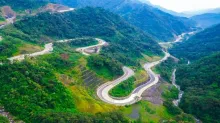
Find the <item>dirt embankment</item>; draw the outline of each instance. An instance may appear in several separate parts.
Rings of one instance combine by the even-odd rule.
[[[16,18],[16,13],[12,10],[10,6],[3,6],[1,10],[2,12],[3,17],[5,17],[5,19],[14,18]]]
[[[16,19],[16,13],[12,10],[10,6],[3,6],[1,9],[1,15],[4,19],[5,18],[6,21],[1,23],[0,26],[1,27],[3,27],[8,24],[14,23]]]
[[[58,4],[54,4],[50,3],[40,9],[41,12],[47,11],[52,12],[57,12],[67,10],[71,9],[70,8],[66,6]]]

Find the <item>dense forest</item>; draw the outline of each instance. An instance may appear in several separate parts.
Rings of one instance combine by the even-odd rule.
[[[177,66],[178,65],[177,62],[178,61],[176,61],[172,58],[167,58],[169,59],[163,62],[157,66],[156,66],[154,70],[158,73],[159,73],[162,78],[169,82],[172,82],[171,78],[172,76],[173,71]]]
[[[170,41],[174,39],[174,35],[179,35],[184,32],[190,31],[193,26],[195,23],[191,20],[187,18],[174,16],[164,12],[158,9],[147,5],[148,4],[138,3],[129,3],[131,4],[126,4],[116,11],[118,13],[124,17],[127,21],[143,30],[147,33],[150,34],[156,39],[163,42]]]
[[[46,65],[40,64],[35,64],[25,61],[26,62],[11,64],[7,64],[0,66],[1,70],[1,76],[0,74],[1,84],[0,82],[1,87],[0,94],[1,94],[0,99],[0,103],[4,105],[5,109],[10,112],[14,115],[17,116],[25,121],[32,121],[34,116],[41,112],[52,110],[57,111],[60,109],[72,109],[71,112],[75,112],[74,108],[75,108],[74,102],[69,93],[63,86],[60,82],[57,81],[54,75],[48,68],[48,66],[46,70]]]
[[[50,1],[63,4],[77,8],[89,6],[92,7],[101,7],[111,11],[121,16],[130,23],[146,32],[159,41],[169,41],[174,39],[175,35],[178,35],[184,32],[190,31],[192,26],[193,28],[195,24],[195,22],[190,19],[187,18],[174,16],[166,13],[160,10],[145,3],[143,3],[138,0],[50,0]]]
[[[5,64],[0,66],[0,77],[1,81],[0,83],[1,87],[0,94],[0,104],[4,105],[5,109],[18,118],[26,122],[40,123],[57,122],[102,122],[129,122],[122,114],[118,112],[92,114],[88,113],[83,113],[77,110],[74,98],[72,96],[71,92],[58,80],[56,76],[57,72],[62,72],[63,70],[71,68],[72,65],[74,65],[71,61],[67,60],[61,59],[61,57],[56,55],[51,55],[49,56],[40,58],[37,60],[32,60],[28,59],[24,61],[19,63],[9,64]],[[5,120],[2,117],[1,120]]]
[[[12,9],[15,9],[16,11],[30,9],[36,9],[47,4],[48,2],[45,1],[47,0],[16,0],[16,2],[13,0],[0,0],[0,6],[4,6],[6,5],[12,7]]]
[[[111,90],[110,90],[109,94],[114,97],[125,97],[130,95],[131,93],[135,88],[135,83],[134,85],[135,81],[135,77],[131,77],[129,78],[118,85]]]
[[[97,74],[102,76],[106,78],[111,80],[123,74],[122,68],[122,64],[115,60],[110,58],[105,58],[104,56],[100,55],[94,55],[88,58],[88,67],[96,72]]]
[[[170,82],[173,69],[177,66],[177,82],[185,93],[180,104],[180,108],[173,105],[172,101],[178,98],[178,89],[172,86],[168,83],[161,83],[159,88],[160,94],[163,104],[159,105],[155,105],[147,101],[142,101],[130,106],[119,107],[105,103],[98,99],[96,95],[96,91],[97,87],[105,82],[115,79],[123,74],[122,66],[126,65],[135,70],[135,76],[128,79],[118,85],[110,91],[110,95],[118,97],[127,96],[133,91],[138,84],[136,81],[145,82],[148,77],[146,71],[143,70],[140,63],[147,61],[154,61],[163,55],[161,48],[156,41],[167,41],[173,39],[174,36],[186,31],[190,31],[193,26],[194,22],[187,18],[175,17],[150,6],[138,2],[122,0],[88,0],[59,0],[15,0],[0,0],[0,6],[10,5],[14,11],[32,10],[45,6],[48,2],[63,3],[72,7],[97,6],[103,7],[113,11],[110,12],[101,8],[93,8],[89,7],[77,9],[73,11],[62,13],[54,13],[44,12],[31,16],[24,16],[12,25],[9,25],[0,30],[0,36],[2,36],[0,43],[0,107],[2,107],[17,119],[23,120],[24,122],[43,123],[80,123],[84,122],[93,123],[116,123],[139,122],[144,119],[150,122],[194,122],[194,118],[186,113],[193,114],[204,122],[211,123],[218,123],[220,120],[220,92],[219,88],[220,84],[220,47],[220,25],[216,25],[197,34],[188,40],[176,45],[169,51],[182,60],[189,60],[195,61],[189,65],[177,65],[175,61],[170,58],[156,67],[155,70],[161,77]],[[12,64],[6,59],[10,57],[29,52],[39,51],[43,49],[44,44],[53,42],[54,49],[52,53],[33,58],[28,58],[20,62],[16,61]],[[94,38],[100,38],[108,42],[108,46],[102,47],[100,54],[94,54],[88,57],[83,55],[74,49],[85,46],[94,45],[98,43]],[[82,38],[65,43],[55,43],[55,41],[65,39],[72,39],[75,38]],[[0,122],[7,123],[10,121],[0,115]],[[133,111],[141,116],[136,119],[132,119]],[[0,21],[4,20],[0,17]]]
[[[191,60],[197,60],[205,56],[211,55],[212,53],[219,52],[220,50],[220,24],[213,27],[207,29],[199,33],[198,33],[189,39],[176,45],[174,48],[170,49],[170,53],[179,58],[181,58]]]
[[[187,66],[180,66],[177,71],[176,75],[177,79],[177,83],[181,86],[181,89],[185,92],[182,100],[180,104],[180,107],[187,113],[193,114],[204,122],[207,123],[218,123],[220,119],[220,87],[220,53],[218,53],[201,59]]]
[[[79,9],[73,12],[58,14],[43,13],[33,17],[28,17],[19,22],[15,23],[15,27],[20,30],[26,34],[30,35],[34,39],[40,39],[44,38],[49,37],[55,40],[58,39],[66,39],[87,36],[94,37],[98,37],[102,38],[107,41],[110,42],[110,46],[103,48],[102,52],[103,51],[102,55],[106,57],[110,57],[115,59],[126,65],[138,65],[138,61],[135,59],[142,58],[142,53],[150,55],[162,55],[160,47],[153,39],[143,32],[133,27],[123,20],[123,19],[116,15],[103,9],[97,8],[87,8],[89,7],[83,9]]]

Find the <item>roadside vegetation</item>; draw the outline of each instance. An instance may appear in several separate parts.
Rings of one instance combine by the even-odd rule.
[[[7,21],[5,19],[1,14],[0,12],[0,23]]]
[[[112,80],[118,77],[123,74],[122,68],[122,64],[115,60],[111,58],[107,58],[101,55],[94,55],[89,57],[88,58],[88,65],[89,69],[90,69],[96,72],[96,74],[106,79]]]
[[[9,123],[9,120],[5,117],[1,115],[0,116],[0,122],[3,123]]]
[[[89,46],[98,44],[98,41],[93,38],[86,38],[86,37],[83,39],[79,39],[65,43],[68,45],[74,48],[81,47]]]
[[[114,14],[103,9],[97,8],[90,8],[88,7],[83,9],[78,9],[73,12],[61,13],[54,14],[46,13],[42,13],[32,17],[28,17],[16,23],[15,22],[15,27],[19,30],[35,39],[38,39],[38,43],[43,41],[39,39],[43,37],[47,37],[54,40],[61,39],[69,39],[83,37],[87,36],[97,38],[101,38],[105,40],[111,44],[107,47],[104,47],[102,50],[101,55],[107,58],[111,58],[116,60],[126,65],[136,66],[140,65],[137,59],[143,58],[142,52],[148,55],[161,55],[162,51],[160,50],[160,46],[149,36],[143,32],[135,28],[130,25],[125,21],[118,16]]]
[[[2,80],[0,84],[2,88],[0,92],[1,96],[0,97],[0,103],[3,104],[6,110],[12,113],[12,115],[17,116],[21,119],[27,122],[30,121],[34,121],[32,118],[38,114],[39,112],[52,110],[57,111],[61,109],[68,109],[65,111],[72,112],[76,112],[75,108],[74,101],[70,95],[69,91],[64,88],[60,82],[58,82],[53,73],[48,68],[49,68],[48,64],[40,64],[32,63],[29,61],[25,61],[21,63],[7,64],[0,66],[1,70],[5,70],[1,72],[0,79]],[[46,68],[47,65],[47,69]]]
[[[163,121],[169,123],[177,123],[181,122],[188,123],[195,123],[193,117],[190,115],[188,115],[183,113],[179,115],[170,114],[169,111],[171,109],[168,109],[162,105],[158,105],[145,101],[141,101],[136,104],[129,106],[126,107],[122,109],[122,112],[129,117],[130,117],[131,120],[135,122],[135,121],[138,122],[157,123]]]
[[[122,67],[124,65],[130,66],[136,70],[137,74],[120,84],[110,92],[115,97],[127,96],[133,91],[135,87],[147,81],[148,77],[147,73],[143,69],[139,70],[141,66],[140,62],[144,59],[154,60],[159,58],[162,54],[160,46],[148,35],[125,22],[120,17],[100,8],[85,8],[70,12],[58,14],[42,13],[36,16],[26,17],[20,21],[16,22],[13,26],[9,26],[0,31],[0,35],[4,38],[0,43],[0,60],[6,63],[0,66],[0,103],[13,115],[26,122],[40,123],[57,122],[106,122],[128,122],[133,120],[128,115],[133,110],[133,106],[119,107],[107,104],[98,99],[95,92],[97,86],[103,83],[116,78],[123,74]],[[50,54],[45,55],[34,58],[28,58],[24,61],[11,64],[7,63],[7,58],[18,54],[25,53],[34,52],[42,49],[44,44],[58,40],[65,39],[84,37],[100,38],[106,40],[110,45],[102,48],[100,55],[93,55],[88,57],[76,52],[75,48],[83,46],[93,45],[98,43],[93,39],[81,39],[66,43],[54,43],[54,52]],[[145,101],[133,105],[140,108],[140,117],[134,120],[146,122],[158,122],[162,119],[175,121],[174,118],[180,112],[169,112],[168,110],[173,111],[173,105],[168,104],[160,105],[155,105]],[[171,92],[164,92],[164,98],[169,99],[176,98],[176,90],[171,88]],[[162,72],[167,78],[170,74],[170,66],[165,64],[160,70],[161,72],[165,68],[169,73]],[[25,9],[31,7],[25,4],[15,9]],[[177,121],[181,121],[185,116],[179,116]]]
[[[60,122],[64,120],[68,122],[71,120],[69,119],[79,122],[85,121],[100,122],[105,121],[107,117],[109,122],[120,122],[118,121],[128,122],[128,120],[119,113],[105,113],[97,114],[95,113],[108,111],[112,112],[115,107],[105,104],[95,99],[88,89],[84,86],[79,83],[75,83],[77,79],[74,76],[74,71],[76,71],[71,68],[77,67],[74,63],[68,59],[63,59],[62,55],[54,54],[49,54],[36,59],[32,59],[26,60],[22,62],[11,64],[5,64],[0,66],[2,71],[0,76],[1,80],[0,84],[2,88],[0,92],[1,94],[0,99],[6,110],[10,112],[15,116],[24,121],[29,122]],[[57,76],[57,75],[69,76],[69,78],[73,78],[69,83],[65,83],[69,79],[63,79],[62,84]],[[62,117],[58,117],[54,118],[58,113]],[[120,119],[115,118],[120,116]],[[63,116],[60,114],[64,114]]]
[[[176,61],[172,58],[168,58],[168,59],[157,66],[153,69],[156,73],[160,74],[161,77],[166,81],[172,83],[172,75],[173,71],[178,65]]]
[[[122,82],[111,90],[110,90],[109,94],[114,97],[125,97],[130,95],[131,93],[135,88],[134,84],[135,82],[135,77],[131,77],[126,80]]]

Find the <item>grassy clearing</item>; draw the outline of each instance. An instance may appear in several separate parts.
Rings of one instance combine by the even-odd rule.
[[[118,76],[113,75],[115,74],[111,72],[106,66],[100,67],[98,68],[93,65],[92,66],[89,62],[87,66],[88,68],[88,69],[93,71],[99,76],[108,80],[112,80]]]
[[[79,86],[69,86],[68,88],[71,90],[74,100],[77,109],[82,112],[92,113],[94,114],[100,112],[107,112],[114,111],[118,109],[118,107],[111,105],[109,105],[105,103],[95,99],[94,97],[90,95],[85,87]]]
[[[128,106],[123,109],[122,108],[122,112],[132,120],[136,120],[130,117],[131,114],[133,109],[139,109],[138,113],[139,113],[138,123],[139,122],[156,123],[160,122],[161,119],[169,119],[173,117],[173,116],[168,113],[166,108],[164,106],[160,105],[156,105],[146,101],[142,101],[138,103],[130,106]]]
[[[6,21],[4,17],[1,15],[0,16],[0,23],[4,23]],[[1,13],[0,12],[0,14],[1,14]]]
[[[74,40],[70,42],[66,43],[73,48],[84,47],[88,46],[97,45],[98,43],[98,41],[92,38],[87,38],[89,39],[82,39]]]
[[[122,64],[115,60],[111,58],[105,57],[101,55],[93,55],[89,57],[88,57],[87,61],[88,61],[87,67],[88,69],[93,71],[100,77],[104,78],[108,80],[112,80],[122,75],[123,73],[122,68]]]
[[[78,111],[88,113],[92,113],[94,114],[100,112],[109,112],[114,111],[118,109],[118,107],[111,105],[109,105],[101,101],[96,99],[95,94],[95,90],[91,88],[87,88],[87,87],[83,85],[84,82],[82,78],[82,74],[83,72],[81,68],[83,66],[84,66],[86,70],[87,61],[86,56],[84,56],[81,54],[77,52],[75,52],[75,49],[71,46],[66,45],[68,44],[58,44],[60,45],[55,45],[55,53],[61,54],[61,56],[68,59],[68,60],[73,62],[74,63],[73,67],[71,67],[65,70],[66,71],[61,71],[61,73],[57,73],[57,76],[60,81],[70,90],[75,104]],[[65,54],[64,57],[62,54]]]
[[[163,87],[167,89],[164,89],[163,94],[162,92],[162,97],[166,100],[173,100],[178,98],[179,91],[175,86],[169,85],[171,86],[167,86]]]
[[[5,117],[1,115],[0,116],[0,123],[9,123],[9,120]]]
[[[145,82],[148,80],[148,75],[146,71],[142,69],[138,69],[135,73],[136,74],[132,77],[131,77],[128,79],[122,82],[110,91],[110,95],[114,96],[115,97],[124,97],[129,95],[135,88],[136,87]]]
[[[136,80],[134,84],[135,86],[136,87],[143,83],[147,81],[149,76],[147,72],[143,69],[138,70],[135,74],[135,76],[134,76]]]
[[[177,65],[177,63],[174,59],[170,58],[167,59],[167,60],[154,67],[153,70],[155,72],[158,74],[160,74],[163,79],[171,83],[172,79],[171,81],[172,73],[174,69]]]
[[[142,65],[148,62],[153,62],[161,59],[163,57],[161,56],[157,56],[153,55],[155,56],[150,56],[145,54],[141,54],[144,56],[142,57],[144,58],[140,59],[140,64],[142,64]]]
[[[18,53],[17,51],[14,55],[24,54],[28,54],[41,51],[45,48],[36,45],[27,43],[23,43],[18,49]]]
[[[112,90],[111,89],[109,93],[111,96],[118,97],[125,97],[129,95],[134,89],[135,88],[134,84],[135,80],[135,77],[131,77],[126,80],[122,82],[114,88]]]

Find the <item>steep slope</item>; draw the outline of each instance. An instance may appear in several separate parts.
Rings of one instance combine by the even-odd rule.
[[[75,74],[77,73],[70,70],[77,65],[74,63],[76,59],[72,60],[68,59],[64,59],[58,54],[51,54],[35,59],[29,59],[22,62],[11,64],[6,64],[0,65],[0,79],[1,79],[0,83],[1,87],[0,92],[0,106],[4,106],[5,110],[9,112],[18,119],[20,119],[26,122],[40,123],[69,122],[91,122],[93,123],[106,121],[107,122],[129,122],[122,114],[117,112],[104,113],[98,113],[96,116],[97,111],[94,114],[90,112],[83,113],[79,107],[84,107],[91,106],[92,110],[97,110],[97,109],[101,110],[105,109],[106,112],[113,110],[106,110],[106,105],[91,97],[91,95],[87,94],[87,90],[83,90],[81,86],[74,81],[73,80],[69,80],[73,85],[64,84],[67,79],[63,80],[58,77],[59,73],[63,76],[68,76],[67,72],[71,71],[71,75]],[[81,76],[76,76],[78,77],[73,79],[77,79]],[[86,100],[87,101],[92,104],[87,104]],[[113,105],[110,107],[114,109]]]
[[[129,22],[134,25],[138,27],[146,32],[150,34],[158,40],[161,41],[167,41],[171,40],[176,36],[182,33],[183,32],[189,31],[193,24],[193,22],[192,22],[186,18],[180,17],[175,17],[160,10],[156,8],[149,6],[145,4],[139,3],[127,3],[117,8],[116,13],[118,13]]]
[[[119,14],[129,22],[134,25],[138,27],[154,37],[155,38],[160,41],[168,41],[172,39],[183,32],[190,31],[191,27],[195,24],[194,22],[186,18],[176,17],[166,13],[158,9],[141,2],[137,0],[77,0],[77,4],[73,7],[86,7],[84,6],[102,7],[108,9],[118,14]],[[53,0],[53,2],[64,3],[62,0]],[[68,0],[69,4],[70,3],[76,0]]]
[[[47,13],[43,13],[33,17],[29,17],[15,24],[15,27],[31,37],[36,40],[48,38],[48,37],[54,40],[63,39],[69,39],[79,37],[83,37],[87,36],[94,37],[101,37],[110,43],[110,46],[103,49],[102,54],[107,57],[111,57],[116,59],[125,64],[134,65],[138,64],[137,58],[143,58],[142,53],[149,55],[160,55],[162,54],[160,46],[150,37],[142,31],[139,30],[131,26],[126,22],[118,16],[110,12],[97,8],[96,9],[92,8],[86,8],[84,9],[79,9],[73,12],[53,14]]]
[[[190,60],[196,60],[202,58],[202,57],[207,56],[213,53],[218,52],[220,51],[220,24],[213,27],[207,29],[195,35],[189,39],[174,46],[174,48],[170,49],[170,53],[179,58],[182,58]]]
[[[69,7],[58,4],[52,4],[48,2],[50,1],[44,0],[19,0],[15,1],[11,0],[0,0],[0,28],[2,28],[15,22],[21,19],[25,16],[30,16],[35,15],[38,13],[47,11],[54,12],[62,12],[70,10],[73,10],[69,8]]]
[[[187,66],[182,66],[177,69],[176,78],[177,76],[177,82],[181,87],[181,89],[185,92],[183,96],[183,98],[180,104],[180,107],[187,113],[193,114],[205,123],[218,123],[220,119],[220,75],[220,53],[216,53],[218,54],[213,55],[203,58],[200,60]]]
[[[191,19],[197,22],[198,26],[205,28],[215,25],[220,23],[220,13],[216,14],[218,13],[214,14],[216,13],[205,13],[207,14],[198,15],[191,17]]]
[[[32,9],[36,9],[47,4],[47,1],[45,0],[16,0],[16,2],[13,0],[0,0],[0,6],[11,6],[12,8],[13,9],[17,11],[21,10]]]
[[[215,8],[213,9],[209,9],[194,11],[190,11],[182,12],[182,14],[184,14],[189,17],[190,17],[203,14],[210,13],[216,13],[216,14],[220,13],[220,8]]]

